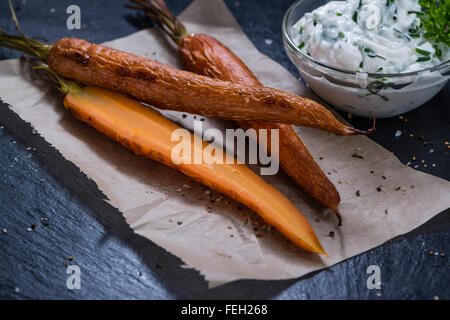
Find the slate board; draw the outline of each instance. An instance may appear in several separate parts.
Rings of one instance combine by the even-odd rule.
[[[326,270],[314,273],[299,279],[284,281],[239,281],[210,290],[198,272],[181,268],[179,259],[131,231],[118,211],[104,202],[104,196],[88,178],[50,146],[4,104],[0,105],[0,298],[11,299],[219,299],[450,299],[450,215],[448,210],[413,232]],[[123,8],[125,1],[57,0],[21,1],[15,1],[18,17],[26,34],[37,37],[44,36],[51,42],[65,36],[78,37],[95,42],[108,41],[152,26],[143,15]],[[450,141],[450,83],[439,94],[424,106],[405,115],[407,123],[397,118],[377,120],[377,131],[370,137],[393,152],[406,164],[414,156],[419,160],[425,160],[427,167],[416,160],[419,170],[450,180],[450,150],[445,148],[444,141]],[[260,50],[280,63],[298,77],[297,72],[286,56],[281,41],[281,20],[284,13],[293,1],[261,0],[225,1],[245,32]],[[74,2],[81,7],[83,30],[67,31],[65,9]],[[366,268],[373,263],[381,267],[382,290],[368,290],[366,284]],[[68,290],[66,286],[67,273],[64,264],[77,264],[81,269],[81,290]],[[5,1],[0,2],[0,26],[7,32],[15,31]],[[167,0],[169,8],[177,15],[191,2],[187,0]],[[0,48],[0,59],[16,58],[20,55]],[[358,127],[368,127],[368,119],[351,119],[352,124]],[[426,146],[419,138],[409,138],[410,133],[432,142],[433,146]],[[399,138],[394,137],[396,130],[403,130]]]

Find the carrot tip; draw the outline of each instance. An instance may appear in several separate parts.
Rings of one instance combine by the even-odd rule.
[[[337,211],[334,211],[335,214],[338,220],[338,226],[341,227],[342,225],[342,218],[341,214]]]
[[[361,130],[354,128],[348,128],[350,136],[351,135],[360,135],[358,134],[366,135],[370,134],[376,130],[376,118],[373,110],[371,110],[373,121],[372,128],[371,128],[367,130]]]
[[[323,251],[318,254],[324,255],[326,258],[330,258],[330,257],[327,252],[323,250]]]
[[[308,250],[308,251],[313,252],[320,255],[325,255],[323,256],[329,257],[329,255],[328,254],[320,243],[318,243],[316,247],[312,250]]]
[[[371,111],[373,120],[373,124],[371,129],[367,130],[367,134],[369,134],[375,131],[376,129],[376,117],[374,113],[373,108]]]

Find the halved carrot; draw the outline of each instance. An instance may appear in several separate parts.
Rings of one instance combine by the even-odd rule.
[[[172,148],[180,142],[172,141],[172,133],[180,127],[163,116],[158,112],[122,95],[101,88],[85,86],[68,92],[64,100],[64,105],[80,120],[87,123],[99,131],[120,143],[137,154],[153,159],[182,172],[197,181],[242,203],[257,213],[270,225],[277,229],[295,244],[307,251],[322,254],[326,254],[307,220],[295,206],[280,192],[268,184],[243,164],[194,164],[194,152],[202,152],[209,144],[205,142],[201,143],[200,151],[194,142],[194,135],[188,133],[192,143],[191,164],[180,163],[176,165],[172,160]]]

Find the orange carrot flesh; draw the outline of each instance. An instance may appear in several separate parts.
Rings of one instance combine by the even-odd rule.
[[[309,223],[297,208],[280,192],[268,184],[244,165],[236,164],[195,164],[192,158],[190,164],[183,163],[177,164],[172,161],[172,149],[179,141],[172,141],[172,133],[180,127],[163,116],[155,110],[144,106],[136,101],[117,93],[95,87],[83,87],[82,89],[69,92],[64,99],[64,105],[80,120],[87,123],[99,131],[120,143],[137,154],[157,161],[176,169],[199,182],[242,203],[260,215],[265,222],[276,228],[296,245],[305,250],[313,253],[326,254]],[[192,157],[196,151],[202,152],[209,144],[204,142],[199,146],[192,142]],[[194,142],[194,135],[189,133],[189,139]]]

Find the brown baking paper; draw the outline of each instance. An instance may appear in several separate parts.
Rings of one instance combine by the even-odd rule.
[[[250,210],[238,208],[238,203],[225,198],[220,201],[210,202],[221,196],[215,192],[205,193],[206,188],[172,169],[147,159],[136,156],[116,143],[75,120],[62,106],[61,96],[44,83],[36,79],[16,60],[0,61],[0,97],[24,120],[30,123],[44,138],[97,183],[98,187],[107,195],[110,203],[121,211],[133,230],[138,234],[149,239],[183,260],[187,267],[197,269],[213,287],[237,279],[287,279],[301,276],[312,271],[327,267],[379,245],[394,237],[414,229],[450,206],[450,182],[406,167],[391,153],[366,137],[338,137],[314,129],[296,128],[312,154],[337,188],[342,198],[341,209],[344,225],[338,229],[334,215],[320,208],[310,199],[282,172],[275,176],[263,176],[266,181],[279,189],[305,214],[330,257],[325,257],[306,253],[291,244],[275,230],[267,230],[261,220]],[[222,1],[196,0],[179,16],[190,32],[207,32],[229,46],[256,74],[265,85],[307,96],[312,96],[301,83],[281,66],[258,51],[244,34]],[[111,41],[106,45],[180,67],[177,53],[158,31],[152,29],[138,32],[127,37]],[[173,120],[192,130],[193,115],[183,118],[178,112],[162,112]],[[232,122],[205,119],[205,128],[215,127],[222,129],[235,126]],[[365,159],[351,156],[356,153]],[[329,236],[330,231],[334,231],[334,237]],[[354,195],[358,189],[360,196]]]

